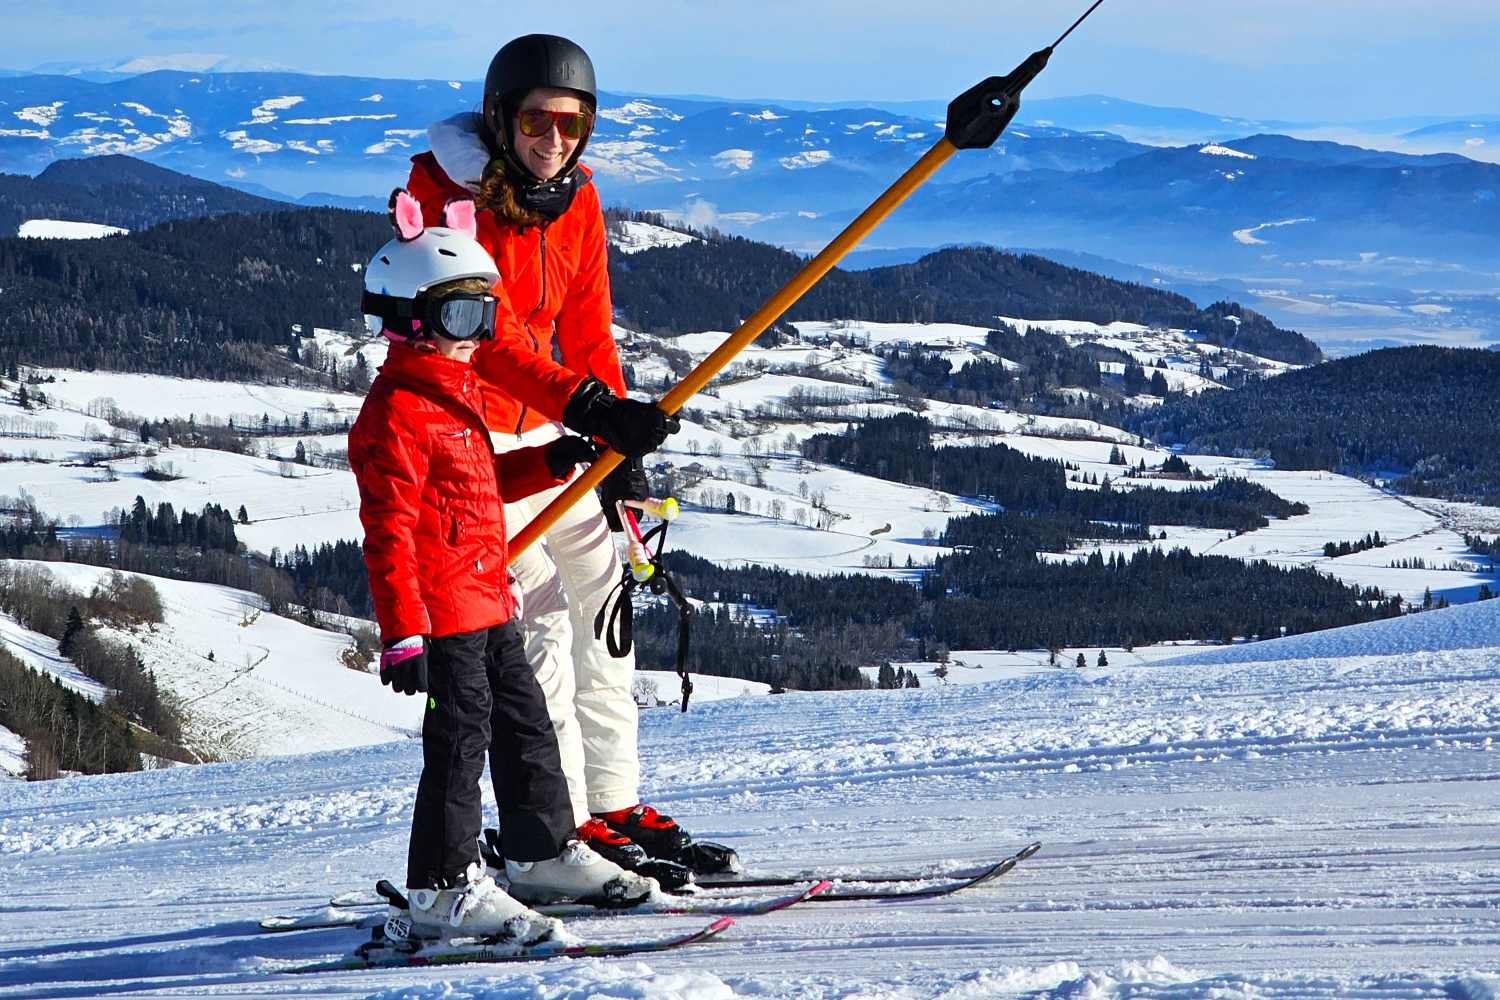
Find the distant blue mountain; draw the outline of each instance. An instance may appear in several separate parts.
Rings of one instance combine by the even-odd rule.
[[[1018,119],[1024,122],[1049,125],[1077,131],[1103,131],[1113,133],[1134,141],[1156,144],[1211,141],[1290,127],[1295,123],[1220,115],[1184,108],[1152,106],[1101,95],[1084,95],[1071,97],[1037,99],[1023,102]]]
[[[1500,145],[1500,115],[1492,115],[1486,118],[1477,118],[1439,123],[1416,129],[1405,134],[1404,138],[1420,143],[1438,140],[1457,140],[1472,149],[1489,145]]]
[[[1492,289],[1500,247],[1500,167],[1448,153],[1420,157],[1287,136],[1294,123],[1265,122],[1090,96],[1031,101],[993,150],[962,152],[886,222],[871,246],[929,250],[952,242],[1061,248],[1175,275],[1183,290],[1237,277],[1257,288],[1267,283],[1463,290]],[[165,70],[102,83],[58,75],[0,77],[0,171],[36,174],[57,160],[120,153],[262,196],[300,203],[378,208],[391,187],[407,178],[409,157],[426,148],[426,128],[433,120],[479,107],[480,87],[471,80],[407,80],[286,73],[197,73]],[[942,102],[910,102],[893,109],[605,93],[587,158],[606,203],[677,214],[689,222],[805,250],[819,247],[938,139]],[[1439,139],[1410,149],[1485,148],[1488,119],[1459,123],[1409,119],[1415,135],[1441,132]],[[1145,146],[1118,135],[1196,135],[1189,146]]]
[[[436,119],[480,106],[480,86],[472,81],[417,81],[275,73],[193,73],[164,70],[100,84],[72,76],[25,76],[0,80],[0,170],[34,174],[57,158],[126,153],[207,179],[249,182],[296,197],[317,189],[345,195],[378,195],[406,177],[408,157],[426,147],[425,129]],[[729,198],[735,210],[820,210],[815,200],[846,189],[852,202],[913,162],[942,132],[934,120],[860,107],[812,111],[741,102],[629,97],[605,93],[589,159],[613,199],[649,207],[675,207],[692,198]],[[1060,129],[1017,130],[995,151],[956,162],[953,179],[1028,169],[1099,169],[1142,149],[1117,137],[1082,135]]]
[[[1223,141],[1222,145],[1260,158],[1293,160],[1327,165],[1348,164],[1367,166],[1401,166],[1422,168],[1467,163],[1470,159],[1454,153],[1412,154],[1374,150],[1328,141],[1303,140],[1276,134],[1258,134],[1247,137]]]
[[[1146,266],[1213,277],[1237,277],[1261,283],[1306,282],[1312,275],[1325,284],[1383,283],[1399,287],[1493,291],[1495,262],[1500,260],[1500,166],[1453,157],[1405,157],[1317,145],[1298,149],[1303,158],[1253,155],[1232,147],[1245,145],[1285,150],[1283,137],[1268,137],[1268,141],[1154,150],[1094,172],[1035,170],[924,187],[881,228],[881,241],[888,246],[932,246],[977,240],[998,245],[1063,247]],[[786,239],[782,219],[764,224],[761,238]],[[822,220],[824,238],[851,216],[842,214]]]

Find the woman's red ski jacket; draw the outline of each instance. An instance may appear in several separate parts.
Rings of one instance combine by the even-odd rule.
[[[612,310],[607,269],[605,226],[598,195],[583,167],[584,180],[568,209],[557,220],[543,226],[517,227],[499,222],[492,212],[478,212],[478,240],[493,258],[501,277],[495,291],[498,302],[496,339],[481,344],[472,363],[482,380],[489,428],[515,434],[560,417],[569,398],[586,375],[600,379],[618,395],[625,395],[623,375],[611,330]],[[430,152],[415,156],[407,190],[422,204],[426,225],[442,225],[443,208],[449,200],[473,197],[472,192],[451,180]],[[554,344],[561,364],[554,361]]]

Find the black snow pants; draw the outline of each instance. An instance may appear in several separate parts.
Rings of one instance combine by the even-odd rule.
[[[479,860],[477,840],[482,824],[482,803],[479,782],[488,755],[506,857],[520,862],[554,858],[574,833],[573,816],[554,730],[542,691],[526,658],[519,624],[513,621],[481,631],[434,638],[429,645],[429,694],[423,726],[423,769],[417,791],[408,856],[408,888],[443,888],[459,882],[468,865]]]

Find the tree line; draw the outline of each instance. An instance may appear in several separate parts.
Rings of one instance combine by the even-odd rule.
[[[1500,352],[1417,345],[1378,350],[1257,381],[1234,392],[1172,398],[1159,408],[1128,417],[1126,427],[1162,442],[1205,453],[1266,457],[1281,469],[1323,470],[1390,479],[1398,491],[1500,505],[1500,450],[1496,450],[1489,414],[1500,395]]]
[[[82,241],[0,239],[0,358],[41,366],[132,371],[222,380],[311,380],[310,372],[295,363],[300,343],[292,327],[352,329],[358,320],[362,276],[358,269],[389,236],[388,222],[376,214],[328,209],[299,210],[170,221],[128,236]]]
[[[766,566],[724,568],[685,552],[669,552],[664,558],[678,585],[709,606],[693,616],[690,667],[694,672],[742,678],[797,690],[870,686],[856,668],[892,661],[926,660],[935,649],[1001,649],[1122,646],[1185,639],[1216,640],[1293,634],[1400,615],[1401,599],[1350,586],[1308,568],[1287,569],[1269,563],[1156,549],[1058,562],[1021,547],[1013,550],[979,548],[942,557],[916,583],[870,575],[809,575]],[[636,610],[637,661],[646,669],[668,669],[676,653],[676,611],[659,602]],[[755,622],[748,608],[771,613],[774,623]]]
[[[1278,328],[1265,317],[1233,302],[1218,302],[1203,310],[1184,296],[1067,267],[1032,254],[1016,254],[983,247],[943,249],[912,263],[855,272],[833,270],[790,309],[787,321],[848,319],[909,323],[942,321],[987,326],[999,315],[1023,319],[1081,319],[1101,323],[1121,321],[1188,330],[1206,342],[1298,364],[1312,364],[1322,359],[1318,347],[1300,334]],[[785,284],[806,262],[793,253],[740,237],[715,236],[674,247],[657,247],[611,259],[611,284],[619,311],[641,330],[661,333],[733,329],[759,306],[769,292]]]
[[[234,523],[249,521],[243,507],[232,518],[226,508],[210,503],[199,512],[175,512],[170,503],[160,503],[154,513],[140,496],[128,511],[119,510],[108,516],[109,535],[62,538],[56,522],[29,505],[11,523],[0,527],[0,558],[80,563],[179,580],[225,586],[258,594],[273,614],[300,613],[314,624],[317,612],[368,618],[373,612],[360,544],[347,539],[310,548],[299,546],[284,554],[275,549],[265,558],[246,552],[234,533]]]
[[[35,177],[0,173],[0,235],[14,235],[22,222],[33,219],[81,220],[135,231],[173,219],[212,216],[233,212],[261,212],[289,210],[295,206],[252,195],[172,171],[128,156],[112,155],[61,160],[53,163]]]
[[[1282,518],[1308,512],[1305,504],[1287,502],[1259,485],[1243,480],[1223,478],[1209,487],[1172,490],[1156,487],[1111,489],[1106,481],[1099,490],[1070,489],[1066,478],[1071,466],[1057,460],[1032,457],[1005,445],[935,446],[931,422],[921,416],[901,414],[849,425],[842,434],[816,434],[802,442],[802,457],[901,483],[991,499],[1005,509],[1039,515],[1058,514],[1091,521],[1199,526],[1241,531],[1267,526],[1269,517]]]

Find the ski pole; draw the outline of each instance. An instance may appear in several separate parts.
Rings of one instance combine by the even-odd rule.
[[[1030,55],[1010,74],[986,79],[957,97],[949,104],[944,136],[722,343],[656,403],[665,413],[674,414],[829,272],[842,258],[943,165],[959,149],[990,148],[1019,110],[1021,92],[1045,67],[1055,48],[1104,2],[1097,0],[1051,45]],[[624,458],[618,452],[607,450],[508,542],[511,561],[545,533],[587,492],[595,489]]]
[[[627,544],[626,561],[634,579],[639,583],[645,583],[655,575],[656,566],[634,512],[638,510],[653,515],[665,522],[673,522],[679,514],[679,507],[675,498],[669,497],[663,499],[649,498],[642,500],[622,500],[616,502],[617,515],[625,531]]]

